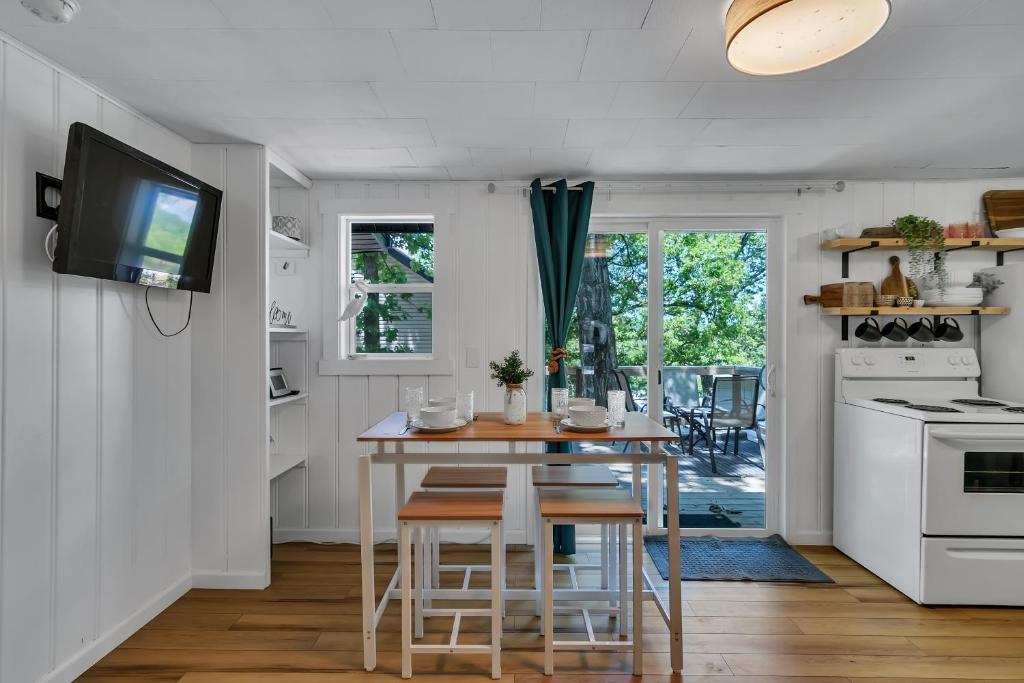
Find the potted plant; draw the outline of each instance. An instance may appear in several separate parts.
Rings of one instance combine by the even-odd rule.
[[[906,242],[909,255],[909,272],[913,279],[925,283],[925,288],[944,291],[947,283],[947,273],[945,265],[945,236],[943,226],[935,220],[910,214],[896,218],[891,224]]]
[[[534,372],[525,366],[518,350],[514,350],[500,362],[490,361],[491,378],[497,381],[499,387],[504,386],[506,390],[504,404],[504,423],[511,425],[519,425],[525,422],[527,413],[526,404],[526,393],[522,386],[528,378],[533,376]]]

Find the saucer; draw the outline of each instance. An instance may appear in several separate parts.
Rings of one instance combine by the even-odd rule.
[[[468,421],[457,417],[452,425],[436,427],[425,425],[422,421],[418,419],[411,422],[410,427],[418,432],[429,433],[442,433],[454,431],[466,426]]]
[[[578,425],[572,422],[570,418],[565,418],[559,423],[563,428],[569,431],[585,433],[589,433],[604,432],[609,430],[610,426],[607,420],[602,425],[594,426],[588,426]]]

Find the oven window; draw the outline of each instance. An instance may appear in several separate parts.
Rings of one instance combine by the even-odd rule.
[[[964,491],[968,493],[1013,493],[1024,494],[1024,452],[966,452],[964,458]]]

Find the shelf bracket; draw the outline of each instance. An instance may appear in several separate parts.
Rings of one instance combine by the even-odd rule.
[[[877,241],[872,241],[869,245],[848,250],[842,251],[842,278],[849,278],[849,255],[858,252],[878,248],[881,244]]]
[[[1015,248],[1013,249],[1008,249],[997,251],[996,260],[997,266],[1004,266],[1004,254],[1014,252],[1022,251],[1024,248]]]

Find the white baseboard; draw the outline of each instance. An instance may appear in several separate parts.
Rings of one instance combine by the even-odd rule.
[[[275,528],[272,535],[274,543],[298,542],[359,544],[359,531],[348,529],[314,529],[292,528]],[[466,543],[489,543],[485,531],[477,529],[467,529],[463,530],[445,530],[442,535],[443,542]],[[374,543],[396,542],[396,535],[393,530],[379,529],[374,532]],[[525,531],[506,531],[506,542],[510,544],[526,544]]]
[[[192,586],[192,577],[187,575],[157,595],[119,623],[109,629],[43,678],[39,683],[69,683],[77,678],[188,591]]]
[[[192,587],[208,589],[263,589],[269,585],[269,578],[265,573],[249,572],[198,572],[192,575]]]
[[[833,535],[831,531],[801,531],[786,535],[785,540],[792,545],[818,545],[829,546],[833,545]]]

